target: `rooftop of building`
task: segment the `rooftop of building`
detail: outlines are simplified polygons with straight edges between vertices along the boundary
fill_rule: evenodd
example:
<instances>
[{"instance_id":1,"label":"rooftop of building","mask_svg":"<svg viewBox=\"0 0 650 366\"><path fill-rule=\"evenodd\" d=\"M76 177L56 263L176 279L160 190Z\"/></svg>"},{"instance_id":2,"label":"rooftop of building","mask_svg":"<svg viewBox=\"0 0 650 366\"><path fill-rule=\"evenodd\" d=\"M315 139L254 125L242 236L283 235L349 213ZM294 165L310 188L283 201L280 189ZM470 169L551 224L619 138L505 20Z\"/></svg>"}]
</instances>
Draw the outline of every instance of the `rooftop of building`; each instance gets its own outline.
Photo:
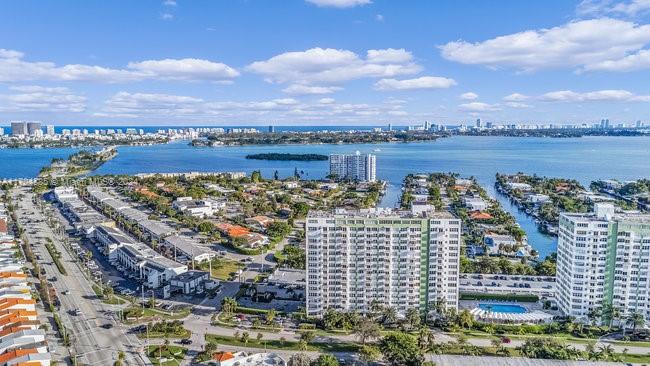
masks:
<instances>
[{"instance_id":1,"label":"rooftop of building","mask_svg":"<svg viewBox=\"0 0 650 366\"><path fill-rule=\"evenodd\" d=\"M405 219L410 218L417 219L428 218L451 219L455 218L449 211L439 211L429 212L419 215L414 214L412 211L392 208L373 208L371 209L361 209L357 210L341 209L336 209L332 211L310 211L308 218L358 218L381 219L391 218L400 219Z\"/></svg>"}]
</instances>

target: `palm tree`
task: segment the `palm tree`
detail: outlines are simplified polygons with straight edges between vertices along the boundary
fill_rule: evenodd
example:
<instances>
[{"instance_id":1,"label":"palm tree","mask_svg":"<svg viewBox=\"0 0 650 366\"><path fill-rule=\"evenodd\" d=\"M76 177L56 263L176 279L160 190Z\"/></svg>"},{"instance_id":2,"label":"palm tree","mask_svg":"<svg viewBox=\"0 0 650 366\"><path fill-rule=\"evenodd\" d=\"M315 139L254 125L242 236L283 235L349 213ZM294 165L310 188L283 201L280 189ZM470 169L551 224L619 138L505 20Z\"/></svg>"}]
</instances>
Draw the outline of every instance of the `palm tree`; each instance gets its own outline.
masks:
<instances>
[{"instance_id":1,"label":"palm tree","mask_svg":"<svg viewBox=\"0 0 650 366\"><path fill-rule=\"evenodd\" d=\"M386 325L395 323L397 319L397 313L395 309L395 308L388 306L390 307L385 307L382 311L382 324Z\"/></svg>"},{"instance_id":2,"label":"palm tree","mask_svg":"<svg viewBox=\"0 0 650 366\"><path fill-rule=\"evenodd\" d=\"M626 325L631 325L632 327L632 335L634 335L637 327L641 327L644 326L645 322L645 318L644 318L643 314L637 311L632 311L634 312L630 313L626 319ZM624 332L625 334L625 329Z\"/></svg>"},{"instance_id":3,"label":"palm tree","mask_svg":"<svg viewBox=\"0 0 650 366\"><path fill-rule=\"evenodd\" d=\"M595 307L591 309L590 309L587 316L590 321L591 326L595 326L597 322L602 316L602 309L599 307Z\"/></svg>"}]
</instances>

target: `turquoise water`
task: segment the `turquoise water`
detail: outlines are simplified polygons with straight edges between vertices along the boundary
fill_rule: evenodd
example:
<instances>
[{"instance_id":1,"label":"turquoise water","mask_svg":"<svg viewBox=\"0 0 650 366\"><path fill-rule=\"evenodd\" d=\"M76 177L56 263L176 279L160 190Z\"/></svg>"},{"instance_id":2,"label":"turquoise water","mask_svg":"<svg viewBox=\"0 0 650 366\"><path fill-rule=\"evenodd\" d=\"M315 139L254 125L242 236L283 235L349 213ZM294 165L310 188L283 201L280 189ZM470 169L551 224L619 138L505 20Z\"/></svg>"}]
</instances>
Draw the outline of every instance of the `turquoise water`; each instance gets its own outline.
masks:
<instances>
[{"instance_id":1,"label":"turquoise water","mask_svg":"<svg viewBox=\"0 0 650 366\"><path fill-rule=\"evenodd\" d=\"M522 306L514 304L494 304L480 303L479 308L485 311L490 311L494 313L500 313L521 314L528 312L526 308Z\"/></svg>"},{"instance_id":2,"label":"turquoise water","mask_svg":"<svg viewBox=\"0 0 650 366\"><path fill-rule=\"evenodd\" d=\"M466 176L473 176L516 217L521 226L528 234L529 242L544 256L555 250L556 240L538 232L535 222L519 211L504 197L497 195L494 190L495 173L513 173L520 172L550 176L575 178L585 185L596 179L613 178L624 180L650 177L650 137L591 137L566 139L495 137L453 137L431 142L403 144L343 145L290 145L195 148L188 146L186 141L163 145L123 147L118 148L118 156L98 169L94 174L131 174L145 172L212 171L240 171L249 172L259 169L265 177L271 177L276 169L282 177L293 175L295 168L303 172L303 178L323 178L327 173L328 165L327 161L297 162L246 160L245 154L268 152L307 153L327 154L332 153L352 153L358 151L377 154L377 175L379 179L388 180L390 187L381 205L394 206L400 195L400 186L405 175L414 172L456 172ZM63 157L75 150L71 149L12 150L3 148L0 152L0 177L34 177L42 165L47 164L54 157Z\"/></svg>"}]
</instances>

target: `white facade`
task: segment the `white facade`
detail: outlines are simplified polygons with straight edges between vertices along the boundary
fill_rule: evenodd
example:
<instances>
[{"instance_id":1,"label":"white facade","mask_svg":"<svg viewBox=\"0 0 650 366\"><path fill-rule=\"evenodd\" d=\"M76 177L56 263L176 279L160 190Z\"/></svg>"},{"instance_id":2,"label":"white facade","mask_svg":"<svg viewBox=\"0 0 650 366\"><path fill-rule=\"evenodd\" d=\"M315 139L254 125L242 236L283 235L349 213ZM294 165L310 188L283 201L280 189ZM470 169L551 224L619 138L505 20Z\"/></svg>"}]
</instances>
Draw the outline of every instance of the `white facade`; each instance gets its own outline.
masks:
<instances>
[{"instance_id":1,"label":"white facade","mask_svg":"<svg viewBox=\"0 0 650 366\"><path fill-rule=\"evenodd\" d=\"M425 217L416 217L404 211L374 209L351 212L339 211L333 214L319 213L310 214L306 221L307 275L307 315L319 317L329 308L347 311L355 310L364 313L368 312L371 303L376 300L382 305L393 307L400 315L412 308L425 312L431 304L443 299L448 308L458 308L458 285L461 221L448 213L432 213Z\"/></svg>"},{"instance_id":2,"label":"white facade","mask_svg":"<svg viewBox=\"0 0 650 366\"><path fill-rule=\"evenodd\" d=\"M331 154L329 158L330 170L330 175L336 176L339 179L344 179L362 182L372 182L376 181L376 156L371 154L361 154L358 151L353 155Z\"/></svg>"},{"instance_id":3,"label":"white facade","mask_svg":"<svg viewBox=\"0 0 650 366\"><path fill-rule=\"evenodd\" d=\"M650 243L650 214L631 214L614 212L614 205L599 203L593 214L579 214L563 213L560 218L559 228L557 268L557 299L559 307L564 314L586 321L591 309L611 306L620 310L623 318L633 312L638 312L644 315L646 321L650 320L650 283L649 279Z\"/></svg>"}]
</instances>

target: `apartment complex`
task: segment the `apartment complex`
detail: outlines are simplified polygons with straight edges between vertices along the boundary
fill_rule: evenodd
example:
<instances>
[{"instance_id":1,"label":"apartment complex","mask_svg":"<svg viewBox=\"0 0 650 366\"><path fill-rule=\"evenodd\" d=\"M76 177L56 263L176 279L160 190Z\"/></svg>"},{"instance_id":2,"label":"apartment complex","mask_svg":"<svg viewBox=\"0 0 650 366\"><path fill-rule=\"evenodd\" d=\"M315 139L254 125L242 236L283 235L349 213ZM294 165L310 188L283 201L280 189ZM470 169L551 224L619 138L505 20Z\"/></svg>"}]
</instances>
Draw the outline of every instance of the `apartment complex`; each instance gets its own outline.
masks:
<instances>
[{"instance_id":1,"label":"apartment complex","mask_svg":"<svg viewBox=\"0 0 650 366\"><path fill-rule=\"evenodd\" d=\"M334 176L338 179L362 182L374 182L376 179L376 156L371 154L362 154L358 151L354 154L331 154L329 158L330 171L330 175Z\"/></svg>"},{"instance_id":2,"label":"apartment complex","mask_svg":"<svg viewBox=\"0 0 650 366\"><path fill-rule=\"evenodd\" d=\"M579 319L586 320L590 311L595 308L613 307L619 309L623 317L635 312L642 313L646 320L650 320L650 282L649 278L650 254L650 214L618 212L612 204L597 203L593 213L586 214L576 213L563 213L560 218L557 258L557 303L564 314L574 316Z\"/></svg>"},{"instance_id":3,"label":"apartment complex","mask_svg":"<svg viewBox=\"0 0 650 366\"><path fill-rule=\"evenodd\" d=\"M357 211L337 210L331 213L319 212L311 213L306 221L307 277L307 315L319 317L328 309L366 313L370 310L370 305L374 302L393 308L401 315L409 309L415 308L424 313L435 303L442 301L447 308L458 308L458 285L461 225L461 220L447 212L431 213L416 215L409 211L400 211L392 209L370 209Z\"/></svg>"}]
</instances>

